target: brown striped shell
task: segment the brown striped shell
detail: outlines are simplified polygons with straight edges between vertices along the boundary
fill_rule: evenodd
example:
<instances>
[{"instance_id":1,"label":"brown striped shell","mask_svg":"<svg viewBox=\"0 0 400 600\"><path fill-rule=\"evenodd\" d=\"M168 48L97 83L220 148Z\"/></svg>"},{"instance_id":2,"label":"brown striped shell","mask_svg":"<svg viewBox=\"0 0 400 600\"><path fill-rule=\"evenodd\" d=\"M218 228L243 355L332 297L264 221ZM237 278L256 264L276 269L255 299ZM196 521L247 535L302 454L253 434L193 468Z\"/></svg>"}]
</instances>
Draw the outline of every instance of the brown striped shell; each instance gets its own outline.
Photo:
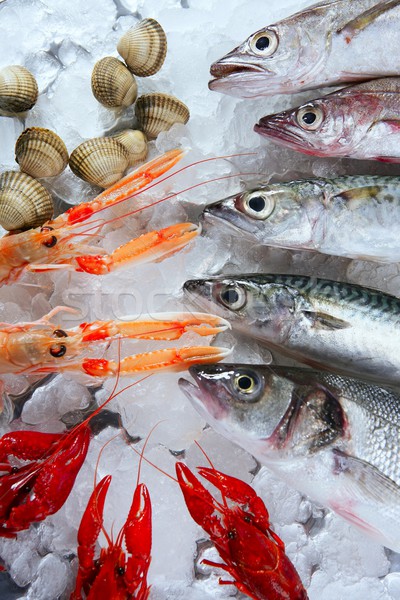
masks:
<instances>
[{"instance_id":1,"label":"brown striped shell","mask_svg":"<svg viewBox=\"0 0 400 600\"><path fill-rule=\"evenodd\" d=\"M141 77L145 77L153 75L160 69L164 62L167 50L167 40L166 35L160 24L154 19L149 18L141 21L137 25L126 32L120 39L117 46L118 53L122 56L131 71L136 75Z\"/></svg>"},{"instance_id":2,"label":"brown striped shell","mask_svg":"<svg viewBox=\"0 0 400 600\"><path fill-rule=\"evenodd\" d=\"M15 158L22 171L36 178L47 177L52 177L58 175L64 170L68 163L68 152L64 143L60 137L52 131L48 129L36 127L25 129L17 140L15 147Z\"/></svg>"},{"instance_id":3,"label":"brown striped shell","mask_svg":"<svg viewBox=\"0 0 400 600\"><path fill-rule=\"evenodd\" d=\"M17 65L14 65L3 68L0 72L0 110L4 113L11 114L23 112L33 107L37 100L38 94L38 88L37 83L33 75L24 67Z\"/></svg>"},{"instance_id":4,"label":"brown striped shell","mask_svg":"<svg viewBox=\"0 0 400 600\"><path fill-rule=\"evenodd\" d=\"M189 119L190 113L186 105L175 97L167 94L159 93L151 93L140 96L135 106L135 113L141 128L148 138L156 138L160 132L169 130L172 125L176 123L186 124Z\"/></svg>"},{"instance_id":5,"label":"brown striped shell","mask_svg":"<svg viewBox=\"0 0 400 600\"><path fill-rule=\"evenodd\" d=\"M119 141L111 137L103 137L101 138L94 138L87 140L78 146L71 154L69 161L69 165L74 174L86 181L104 188L108 187L120 179L128 167L129 163L128 151Z\"/></svg>"},{"instance_id":6,"label":"brown striped shell","mask_svg":"<svg viewBox=\"0 0 400 600\"><path fill-rule=\"evenodd\" d=\"M126 66L119 60L113 57L105 57L97 62L93 69L91 80L92 91L94 96L100 103L109 108L128 107L136 100L137 94L137 86L135 78Z\"/></svg>"},{"instance_id":7,"label":"brown striped shell","mask_svg":"<svg viewBox=\"0 0 400 600\"><path fill-rule=\"evenodd\" d=\"M50 194L42 184L30 176L22 172L10 171L5 171L0 176L0 225L5 229L10 231L15 230L20 230L39 227L51 218L53 214L53 202Z\"/></svg>"},{"instance_id":8,"label":"brown striped shell","mask_svg":"<svg viewBox=\"0 0 400 600\"><path fill-rule=\"evenodd\" d=\"M132 166L138 162L143 160L146 158L148 149L146 136L142 132L138 130L128 129L121 131L114 135L112 137L122 143L128 151L129 155L129 166Z\"/></svg>"}]
</instances>

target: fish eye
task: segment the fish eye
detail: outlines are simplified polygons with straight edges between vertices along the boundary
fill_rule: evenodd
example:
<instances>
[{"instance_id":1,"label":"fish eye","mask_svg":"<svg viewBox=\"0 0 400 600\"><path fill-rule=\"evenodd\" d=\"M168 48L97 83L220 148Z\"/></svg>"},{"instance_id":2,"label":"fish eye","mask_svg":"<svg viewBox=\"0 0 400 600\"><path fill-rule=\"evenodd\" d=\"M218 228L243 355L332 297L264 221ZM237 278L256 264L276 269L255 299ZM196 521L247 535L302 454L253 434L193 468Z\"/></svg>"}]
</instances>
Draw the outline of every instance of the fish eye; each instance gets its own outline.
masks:
<instances>
[{"instance_id":1,"label":"fish eye","mask_svg":"<svg viewBox=\"0 0 400 600\"><path fill-rule=\"evenodd\" d=\"M224 285L219 293L219 298L222 304L226 307L232 310L240 310L246 303L246 292L240 286L233 284Z\"/></svg>"},{"instance_id":2,"label":"fish eye","mask_svg":"<svg viewBox=\"0 0 400 600\"><path fill-rule=\"evenodd\" d=\"M296 116L297 122L301 128L305 130L309 130L313 131L318 129L322 123L324 119L324 115L322 109L318 107L312 105L308 105L300 108L297 112Z\"/></svg>"},{"instance_id":3,"label":"fish eye","mask_svg":"<svg viewBox=\"0 0 400 600\"><path fill-rule=\"evenodd\" d=\"M51 235L51 236L43 241L42 244L47 247L50 248L55 246L57 242L57 237L53 235ZM41 233L49 231L53 231L53 228L49 226L44 226L40 229Z\"/></svg>"},{"instance_id":4,"label":"fish eye","mask_svg":"<svg viewBox=\"0 0 400 600\"><path fill-rule=\"evenodd\" d=\"M253 402L257 400L260 392L262 388L262 380L256 372L237 372L234 378L233 385L236 392L241 396L244 401L249 402Z\"/></svg>"},{"instance_id":5,"label":"fish eye","mask_svg":"<svg viewBox=\"0 0 400 600\"><path fill-rule=\"evenodd\" d=\"M264 30L253 35L249 41L250 47L253 53L259 56L268 57L272 55L276 51L279 42L277 34L271 30Z\"/></svg>"},{"instance_id":6,"label":"fish eye","mask_svg":"<svg viewBox=\"0 0 400 600\"><path fill-rule=\"evenodd\" d=\"M245 194L243 202L243 206L245 211L247 215L255 219L264 220L270 216L274 210L275 206L275 202L273 198L261 191L256 191L251 193Z\"/></svg>"}]
</instances>

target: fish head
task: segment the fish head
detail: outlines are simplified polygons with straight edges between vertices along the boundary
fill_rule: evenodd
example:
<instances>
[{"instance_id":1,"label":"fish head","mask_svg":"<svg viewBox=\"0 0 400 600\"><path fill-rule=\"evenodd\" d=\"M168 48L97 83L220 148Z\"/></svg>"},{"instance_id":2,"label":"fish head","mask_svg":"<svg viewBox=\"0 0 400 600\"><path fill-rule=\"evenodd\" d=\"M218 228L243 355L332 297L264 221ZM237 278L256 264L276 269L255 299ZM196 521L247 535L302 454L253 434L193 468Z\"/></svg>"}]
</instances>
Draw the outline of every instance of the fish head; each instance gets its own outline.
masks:
<instances>
[{"instance_id":1,"label":"fish head","mask_svg":"<svg viewBox=\"0 0 400 600\"><path fill-rule=\"evenodd\" d=\"M265 282L265 275L227 276L186 281L184 285L184 291L193 302L203 308L226 318L234 328L243 333L276 344L284 343L298 317L296 312L299 294L298 290L274 281L273 275L271 281Z\"/></svg>"},{"instance_id":2,"label":"fish head","mask_svg":"<svg viewBox=\"0 0 400 600\"><path fill-rule=\"evenodd\" d=\"M203 217L209 220L218 219L230 225L238 232L267 245L283 247L305 247L310 241L312 237L312 224L300 201L300 194L295 183L289 184L270 184L229 197L221 201L208 205L203 212Z\"/></svg>"},{"instance_id":3,"label":"fish head","mask_svg":"<svg viewBox=\"0 0 400 600\"><path fill-rule=\"evenodd\" d=\"M323 64L327 54L327 39L322 35L311 34L320 24L320 16L312 12L305 12L300 19L296 16L265 27L250 35L244 42L211 65L210 73L213 78L209 83L210 90L245 98L294 93L313 86L317 72L323 70Z\"/></svg>"},{"instance_id":4,"label":"fish head","mask_svg":"<svg viewBox=\"0 0 400 600\"><path fill-rule=\"evenodd\" d=\"M306 369L263 365L231 364L221 363L217 365L197 365L190 367L189 371L197 386L182 378L179 382L180 386L201 416L217 431L260 458L282 459L306 456L329 446L345 436L348 429L346 417L337 394L317 383L314 376L314 372Z\"/></svg>"},{"instance_id":5,"label":"fish head","mask_svg":"<svg viewBox=\"0 0 400 600\"><path fill-rule=\"evenodd\" d=\"M374 119L377 106L375 99L371 99L371 95L360 93L353 93L349 87L349 91L345 90L309 102L291 110L265 116L254 126L254 130L261 135L270 139L279 144L310 155L323 156L351 156L362 142Z\"/></svg>"},{"instance_id":6,"label":"fish head","mask_svg":"<svg viewBox=\"0 0 400 600\"><path fill-rule=\"evenodd\" d=\"M181 377L179 385L196 410L216 431L255 454L258 445L263 448L263 452L268 448L272 453L277 446L276 435L292 403L293 384L290 380L277 376L272 369L264 365L218 364L220 365L197 365L190 367L189 371L196 385Z\"/></svg>"}]
</instances>

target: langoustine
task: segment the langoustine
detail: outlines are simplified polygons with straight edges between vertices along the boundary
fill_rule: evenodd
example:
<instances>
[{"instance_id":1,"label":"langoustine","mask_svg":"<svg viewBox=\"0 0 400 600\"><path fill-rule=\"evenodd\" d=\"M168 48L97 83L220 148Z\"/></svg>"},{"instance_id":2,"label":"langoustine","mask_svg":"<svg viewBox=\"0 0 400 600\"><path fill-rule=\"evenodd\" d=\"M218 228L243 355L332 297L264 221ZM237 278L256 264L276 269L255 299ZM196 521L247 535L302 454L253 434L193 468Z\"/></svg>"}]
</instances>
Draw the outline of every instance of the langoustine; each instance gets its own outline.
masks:
<instances>
[{"instance_id":1,"label":"langoustine","mask_svg":"<svg viewBox=\"0 0 400 600\"><path fill-rule=\"evenodd\" d=\"M170 169L183 157L182 150L172 150L145 164L102 193L92 201L76 205L58 217L45 223L42 227L8 235L0 239L0 284L5 284L16 280L26 271L42 272L57 269L69 269L86 272L95 275L105 274L128 264L136 264L160 259L169 256L183 247L200 232L199 227L191 223L181 223L167 227L158 231L149 232L117 248L110 254L100 247L79 243L74 239L81 237L87 240L89 230L93 236L99 232L104 223L100 218L88 223L88 219L102 211L138 194L140 190L150 187L153 181Z\"/></svg>"}]
</instances>

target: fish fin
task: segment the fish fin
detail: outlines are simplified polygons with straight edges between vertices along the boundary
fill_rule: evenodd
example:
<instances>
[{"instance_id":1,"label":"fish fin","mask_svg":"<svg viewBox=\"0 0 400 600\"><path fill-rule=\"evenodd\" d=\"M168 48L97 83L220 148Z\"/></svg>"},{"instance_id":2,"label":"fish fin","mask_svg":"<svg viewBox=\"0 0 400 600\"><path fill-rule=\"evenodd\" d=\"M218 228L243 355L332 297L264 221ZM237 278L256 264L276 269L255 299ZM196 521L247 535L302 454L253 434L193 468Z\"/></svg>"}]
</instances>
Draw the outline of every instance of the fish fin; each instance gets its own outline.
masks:
<instances>
[{"instance_id":1,"label":"fish fin","mask_svg":"<svg viewBox=\"0 0 400 600\"><path fill-rule=\"evenodd\" d=\"M380 193L382 189L382 186L376 186L367 186L356 188L349 189L342 192L333 196L331 200L337 199L341 199L346 203L346 207L351 210L357 209L362 203L363 205L365 201L369 201Z\"/></svg>"},{"instance_id":2,"label":"fish fin","mask_svg":"<svg viewBox=\"0 0 400 600\"><path fill-rule=\"evenodd\" d=\"M385 503L389 502L395 505L400 505L400 488L395 482L381 472L375 467L369 463L363 460L347 454L335 448L333 452L335 458L336 470L336 474L344 474L348 476L349 489L352 497L358 497L361 499L369 499L379 503Z\"/></svg>"},{"instance_id":3,"label":"fish fin","mask_svg":"<svg viewBox=\"0 0 400 600\"><path fill-rule=\"evenodd\" d=\"M326 313L303 310L303 314L311 320L313 321L313 326L319 329L334 330L347 328L351 326L349 322L330 315Z\"/></svg>"},{"instance_id":4,"label":"fish fin","mask_svg":"<svg viewBox=\"0 0 400 600\"><path fill-rule=\"evenodd\" d=\"M368 10L362 13L347 23L340 29L336 33L344 36L347 43L350 43L355 36L373 23L382 15L391 11L400 5L400 0L383 0Z\"/></svg>"}]
</instances>

